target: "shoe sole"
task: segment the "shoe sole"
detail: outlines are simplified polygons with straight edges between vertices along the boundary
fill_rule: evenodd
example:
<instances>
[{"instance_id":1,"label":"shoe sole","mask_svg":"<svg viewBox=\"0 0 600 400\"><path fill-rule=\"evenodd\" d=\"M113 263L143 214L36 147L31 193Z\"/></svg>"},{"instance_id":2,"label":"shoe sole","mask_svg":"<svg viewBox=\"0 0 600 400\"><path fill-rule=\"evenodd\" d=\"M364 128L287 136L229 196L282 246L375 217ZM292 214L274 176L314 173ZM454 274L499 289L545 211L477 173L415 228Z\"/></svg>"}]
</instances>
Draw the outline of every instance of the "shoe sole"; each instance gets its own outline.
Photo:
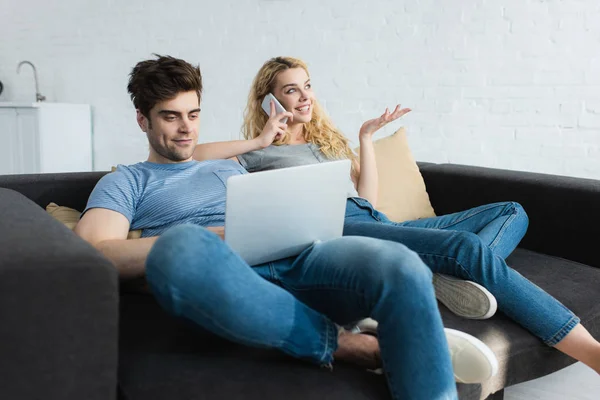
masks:
<instances>
[{"instance_id":1,"label":"shoe sole","mask_svg":"<svg viewBox=\"0 0 600 400\"><path fill-rule=\"evenodd\" d=\"M481 383L486 381L497 374L499 368L497 358L490 348L481 341L475 337L466 333L452 329L444 328L452 359L455 381L461 383ZM456 352L460 349L460 355Z\"/></svg>"},{"instance_id":2,"label":"shoe sole","mask_svg":"<svg viewBox=\"0 0 600 400\"><path fill-rule=\"evenodd\" d=\"M451 311L459 316L470 319L487 319L493 316L497 310L497 302L494 296L486 289L477 283L442 274L434 274L433 279L433 283L435 290L436 298Z\"/></svg>"}]
</instances>

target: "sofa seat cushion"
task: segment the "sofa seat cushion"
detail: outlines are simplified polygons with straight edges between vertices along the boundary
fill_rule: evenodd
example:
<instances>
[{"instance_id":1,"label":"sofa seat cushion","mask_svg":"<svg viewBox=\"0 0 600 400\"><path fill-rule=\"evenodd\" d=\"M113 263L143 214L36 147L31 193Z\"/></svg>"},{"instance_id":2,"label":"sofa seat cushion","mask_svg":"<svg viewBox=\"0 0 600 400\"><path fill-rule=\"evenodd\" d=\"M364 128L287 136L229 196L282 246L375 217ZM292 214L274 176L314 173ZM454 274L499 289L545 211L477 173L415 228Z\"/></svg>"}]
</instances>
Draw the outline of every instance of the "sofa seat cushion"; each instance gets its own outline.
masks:
<instances>
[{"instance_id":1,"label":"sofa seat cushion","mask_svg":"<svg viewBox=\"0 0 600 400\"><path fill-rule=\"evenodd\" d=\"M500 312L490 319L486 321L461 319L440 305L445 326L461 330L471 334L484 341L495 353L499 362L499 374L482 385L458 385L461 398L484 399L490 394L502 388L543 376L574 363L573 359L546 345ZM557 299L581 318L582 323L596 339L600 339L600 269L563 259L521 249L517 249L507 260L508 264Z\"/></svg>"},{"instance_id":2,"label":"sofa seat cushion","mask_svg":"<svg viewBox=\"0 0 600 400\"><path fill-rule=\"evenodd\" d=\"M332 371L287 356L275 350L250 348L227 341L189 323L171 317L161 309L150 295L136 294L125 294L121 298L119 382L122 400L165 400L169 399L188 400L229 399L259 400L272 399L301 400L325 398L351 400L389 399L388 389L382 376L376 375L350 365L337 364Z\"/></svg>"},{"instance_id":3,"label":"sofa seat cushion","mask_svg":"<svg viewBox=\"0 0 600 400\"><path fill-rule=\"evenodd\" d=\"M150 295L122 295L119 380L126 400L181 399L271 399L301 400L326 398L331 399L390 399L384 378L345 364L336 364L331 372L291 358L273 350L253 349L228 342L188 323L176 320L162 311ZM458 385L460 399L484 399L490 394L505 387L551 373L572 363L571 359L550 348L499 312L492 319L483 321L461 319L440 306L445 325L477 336L492 348L500 362L500 371L497 376L482 385ZM600 292L600 270L566 260L519 249L509 259L509 264L553 295L578 314L593 335L600 339L600 303L594 293Z\"/></svg>"}]
</instances>

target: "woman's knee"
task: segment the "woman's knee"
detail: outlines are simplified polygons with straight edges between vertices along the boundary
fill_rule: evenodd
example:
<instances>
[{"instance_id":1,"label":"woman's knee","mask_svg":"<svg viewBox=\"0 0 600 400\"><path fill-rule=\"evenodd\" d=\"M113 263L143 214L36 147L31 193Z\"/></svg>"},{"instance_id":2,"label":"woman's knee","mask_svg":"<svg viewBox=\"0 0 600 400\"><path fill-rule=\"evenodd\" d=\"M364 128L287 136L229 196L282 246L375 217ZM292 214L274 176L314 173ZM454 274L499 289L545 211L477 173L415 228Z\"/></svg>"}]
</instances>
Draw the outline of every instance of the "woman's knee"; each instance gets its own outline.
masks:
<instances>
[{"instance_id":1,"label":"woman's knee","mask_svg":"<svg viewBox=\"0 0 600 400\"><path fill-rule=\"evenodd\" d=\"M491 251L481 238L476 233L465 231L454 231L451 239L455 244L454 249L457 249L451 255L461 261L460 255L465 254L473 255L474 252L480 252Z\"/></svg>"},{"instance_id":2,"label":"woman's knee","mask_svg":"<svg viewBox=\"0 0 600 400\"><path fill-rule=\"evenodd\" d=\"M511 202L511 205L513 209L513 213L516 217L515 219L519 221L526 229L529 223L529 219L527 213L521 204L517 202Z\"/></svg>"}]
</instances>

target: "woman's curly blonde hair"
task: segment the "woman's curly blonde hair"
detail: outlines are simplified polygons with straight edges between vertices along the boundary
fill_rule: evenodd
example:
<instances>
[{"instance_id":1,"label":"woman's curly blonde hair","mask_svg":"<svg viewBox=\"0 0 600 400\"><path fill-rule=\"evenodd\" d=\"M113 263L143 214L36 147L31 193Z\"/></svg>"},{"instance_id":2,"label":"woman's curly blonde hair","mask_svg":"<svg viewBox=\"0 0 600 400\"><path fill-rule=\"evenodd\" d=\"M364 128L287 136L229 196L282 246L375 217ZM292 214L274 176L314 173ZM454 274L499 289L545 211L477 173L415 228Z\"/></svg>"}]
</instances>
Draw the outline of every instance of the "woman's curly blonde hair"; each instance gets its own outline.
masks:
<instances>
[{"instance_id":1,"label":"woman's curly blonde hair","mask_svg":"<svg viewBox=\"0 0 600 400\"><path fill-rule=\"evenodd\" d=\"M244 115L244 121L242 132L245 139L253 139L260 135L269 117L264 112L261 107L262 100L269 93L273 91L277 75L282 71L292 68L303 68L309 76L308 67L302 60L290 57L276 57L265 62L257 74L253 81ZM312 105L313 109L311 122L304 124L304 137L307 142L318 145L323 154L330 159L348 159L355 160L356 156L349 146L349 141L333 124L319 103L314 99ZM281 138L275 141L274 145L288 144L290 140L290 135L288 131Z\"/></svg>"}]
</instances>

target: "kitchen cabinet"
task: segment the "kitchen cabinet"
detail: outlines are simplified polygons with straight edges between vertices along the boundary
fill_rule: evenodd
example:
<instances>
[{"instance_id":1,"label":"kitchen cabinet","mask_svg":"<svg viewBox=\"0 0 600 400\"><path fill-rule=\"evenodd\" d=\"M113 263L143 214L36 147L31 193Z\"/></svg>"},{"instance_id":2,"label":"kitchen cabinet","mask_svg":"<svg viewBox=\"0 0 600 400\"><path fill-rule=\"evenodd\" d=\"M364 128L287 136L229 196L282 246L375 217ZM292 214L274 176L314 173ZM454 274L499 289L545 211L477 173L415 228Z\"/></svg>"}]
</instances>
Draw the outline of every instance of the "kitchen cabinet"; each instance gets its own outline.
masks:
<instances>
[{"instance_id":1,"label":"kitchen cabinet","mask_svg":"<svg viewBox=\"0 0 600 400\"><path fill-rule=\"evenodd\" d=\"M50 103L38 102L40 103L0 103L0 175L9 174L49 173L93 171L93 163L91 109L90 105L78 104Z\"/></svg>"}]
</instances>

